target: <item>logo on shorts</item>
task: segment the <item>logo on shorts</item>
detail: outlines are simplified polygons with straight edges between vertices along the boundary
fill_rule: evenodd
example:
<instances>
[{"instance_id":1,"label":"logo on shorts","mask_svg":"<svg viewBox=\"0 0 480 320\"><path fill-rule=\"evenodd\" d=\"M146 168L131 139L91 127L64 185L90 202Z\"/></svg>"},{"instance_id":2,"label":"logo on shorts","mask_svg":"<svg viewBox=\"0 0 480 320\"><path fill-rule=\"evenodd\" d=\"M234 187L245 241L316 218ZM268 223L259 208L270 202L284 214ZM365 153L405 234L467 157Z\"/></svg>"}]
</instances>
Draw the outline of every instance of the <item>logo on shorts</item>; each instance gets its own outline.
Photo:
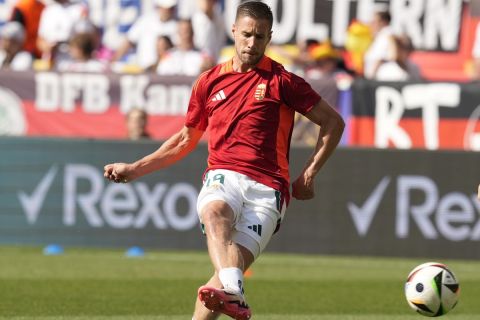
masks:
<instances>
[{"instance_id":1,"label":"logo on shorts","mask_svg":"<svg viewBox=\"0 0 480 320\"><path fill-rule=\"evenodd\" d=\"M216 174L212 177L207 173L204 184L207 187L215 188L217 189L221 186L219 185L224 185L225 181L225 175L223 174Z\"/></svg>"},{"instance_id":2,"label":"logo on shorts","mask_svg":"<svg viewBox=\"0 0 480 320\"><path fill-rule=\"evenodd\" d=\"M266 90L266 84L262 83L258 85L254 95L255 99L260 101L264 99Z\"/></svg>"},{"instance_id":3,"label":"logo on shorts","mask_svg":"<svg viewBox=\"0 0 480 320\"><path fill-rule=\"evenodd\" d=\"M260 237L262 233L262 225L259 224L257 225L248 226L248 230L249 229L253 231L259 235Z\"/></svg>"}]
</instances>

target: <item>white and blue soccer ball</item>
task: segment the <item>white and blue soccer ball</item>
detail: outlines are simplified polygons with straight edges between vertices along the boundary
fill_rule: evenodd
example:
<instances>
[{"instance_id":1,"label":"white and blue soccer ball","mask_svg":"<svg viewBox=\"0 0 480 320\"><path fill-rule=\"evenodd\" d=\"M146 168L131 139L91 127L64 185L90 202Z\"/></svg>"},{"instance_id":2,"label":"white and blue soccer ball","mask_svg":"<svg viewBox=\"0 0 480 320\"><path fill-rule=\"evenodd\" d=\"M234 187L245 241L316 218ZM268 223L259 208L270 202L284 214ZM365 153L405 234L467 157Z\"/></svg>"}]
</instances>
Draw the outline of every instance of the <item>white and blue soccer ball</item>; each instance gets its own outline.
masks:
<instances>
[{"instance_id":1,"label":"white and blue soccer ball","mask_svg":"<svg viewBox=\"0 0 480 320\"><path fill-rule=\"evenodd\" d=\"M434 262L427 262L416 267L409 273L405 286L405 295L408 303L412 309L425 316L434 317L440 316L445 314L452 310L457 304L459 296L459 282L454 274L445 264Z\"/></svg>"}]
</instances>

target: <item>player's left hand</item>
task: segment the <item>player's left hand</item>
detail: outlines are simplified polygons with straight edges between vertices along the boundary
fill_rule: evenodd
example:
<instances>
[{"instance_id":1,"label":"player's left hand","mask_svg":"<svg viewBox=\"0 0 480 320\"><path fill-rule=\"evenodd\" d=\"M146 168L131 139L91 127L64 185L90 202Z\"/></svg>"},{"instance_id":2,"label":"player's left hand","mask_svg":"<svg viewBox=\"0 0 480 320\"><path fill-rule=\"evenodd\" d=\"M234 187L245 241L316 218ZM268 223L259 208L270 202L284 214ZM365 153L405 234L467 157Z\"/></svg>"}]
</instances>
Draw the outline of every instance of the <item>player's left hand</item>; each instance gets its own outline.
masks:
<instances>
[{"instance_id":1,"label":"player's left hand","mask_svg":"<svg viewBox=\"0 0 480 320\"><path fill-rule=\"evenodd\" d=\"M306 178L304 174L302 174L293 182L292 187L292 196L297 199L300 200L308 200L313 198L314 196L314 180L311 178Z\"/></svg>"}]
</instances>

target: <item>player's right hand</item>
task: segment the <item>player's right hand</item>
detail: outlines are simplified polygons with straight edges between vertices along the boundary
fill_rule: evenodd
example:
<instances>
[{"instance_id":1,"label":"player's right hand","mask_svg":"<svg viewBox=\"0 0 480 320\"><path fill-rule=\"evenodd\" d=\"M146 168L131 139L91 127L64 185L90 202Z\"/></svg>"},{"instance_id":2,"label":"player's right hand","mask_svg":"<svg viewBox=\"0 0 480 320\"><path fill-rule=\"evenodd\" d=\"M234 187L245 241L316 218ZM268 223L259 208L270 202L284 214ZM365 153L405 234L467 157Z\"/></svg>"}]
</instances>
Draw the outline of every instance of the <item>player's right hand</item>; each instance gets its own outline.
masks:
<instances>
[{"instance_id":1,"label":"player's right hand","mask_svg":"<svg viewBox=\"0 0 480 320\"><path fill-rule=\"evenodd\" d=\"M306 178L305 174L301 174L292 184L292 196L298 200L308 200L313 198L315 194L314 187L314 180L310 178Z\"/></svg>"},{"instance_id":2,"label":"player's right hand","mask_svg":"<svg viewBox=\"0 0 480 320\"><path fill-rule=\"evenodd\" d=\"M135 178L134 174L134 170L132 170L131 165L124 163L112 163L114 164L109 164L105 165L104 170L104 177L109 180L118 183L126 183L131 181Z\"/></svg>"}]
</instances>

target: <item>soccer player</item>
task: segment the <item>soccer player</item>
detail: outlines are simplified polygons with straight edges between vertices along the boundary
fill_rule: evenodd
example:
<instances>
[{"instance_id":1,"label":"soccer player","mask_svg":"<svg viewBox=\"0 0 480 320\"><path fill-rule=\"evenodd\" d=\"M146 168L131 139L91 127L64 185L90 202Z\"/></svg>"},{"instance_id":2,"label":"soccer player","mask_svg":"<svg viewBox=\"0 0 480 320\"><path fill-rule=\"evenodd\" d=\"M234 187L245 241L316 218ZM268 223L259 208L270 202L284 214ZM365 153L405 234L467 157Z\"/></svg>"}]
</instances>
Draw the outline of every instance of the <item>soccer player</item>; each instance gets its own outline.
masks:
<instances>
[{"instance_id":1,"label":"soccer player","mask_svg":"<svg viewBox=\"0 0 480 320\"><path fill-rule=\"evenodd\" d=\"M156 151L133 163L114 163L105 166L105 177L116 182L127 182L154 171L167 167L185 156L194 149L205 130L209 127L209 157L202 190L199 195L197 205L200 220L206 237L208 250L215 272L209 281L199 289L193 319L198 320L216 319L222 313L236 319L250 319L251 311L245 301L243 272L249 267L264 249L281 222L289 199L289 147L295 111L300 112L320 127L318 141L302 172L292 185L292 197L301 200L311 199L314 195L314 178L336 147L342 135L344 122L337 112L331 107L301 78L287 71L278 63L265 56L264 52L271 38L273 19L271 9L263 2L251 1L239 5L232 30L235 46L235 54L232 59L201 74L193 87L184 127L170 138Z\"/></svg>"}]
</instances>

